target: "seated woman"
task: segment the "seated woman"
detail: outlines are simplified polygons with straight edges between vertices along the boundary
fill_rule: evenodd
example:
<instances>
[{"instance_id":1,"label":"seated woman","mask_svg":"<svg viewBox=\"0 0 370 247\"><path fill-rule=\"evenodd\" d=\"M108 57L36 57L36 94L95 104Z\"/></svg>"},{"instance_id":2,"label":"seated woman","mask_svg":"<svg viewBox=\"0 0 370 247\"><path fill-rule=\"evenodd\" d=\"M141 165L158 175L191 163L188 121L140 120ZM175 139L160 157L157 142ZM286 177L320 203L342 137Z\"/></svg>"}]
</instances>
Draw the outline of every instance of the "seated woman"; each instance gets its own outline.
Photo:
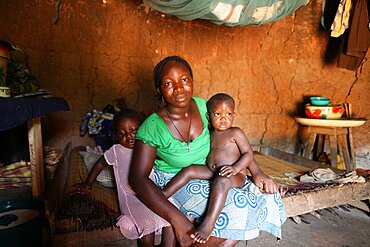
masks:
<instances>
[{"instance_id":1,"label":"seated woman","mask_svg":"<svg viewBox=\"0 0 370 247\"><path fill-rule=\"evenodd\" d=\"M140 127L137 134L130 174L130 182L139 199L153 211L169 222L173 226L179 246L190 246L195 241L191 236L194 232L194 226L188 217L200 218L205 212L210 189L210 182L206 180L195 179L191 181L172 196L174 205L168 201L160 190L183 168L193 164L205 165L207 156L210 150L210 135L206 113L206 100L201 98L193 97L193 76L191 68L187 62L178 56L172 56L164 59L155 66L154 75L155 86L165 105L148 117ZM243 187L230 190L227 196L225 205L217 221L211 237L204 246L216 246L220 244L224 246L235 246L239 240L247 240L257 237L260 230L265 230L278 237L281 235L281 225L286 221L286 214L279 194L262 194L257 186L247 178ZM262 183L271 188L274 182L259 169L250 171L256 184ZM148 179L154 166L155 181Z\"/></svg>"}]
</instances>

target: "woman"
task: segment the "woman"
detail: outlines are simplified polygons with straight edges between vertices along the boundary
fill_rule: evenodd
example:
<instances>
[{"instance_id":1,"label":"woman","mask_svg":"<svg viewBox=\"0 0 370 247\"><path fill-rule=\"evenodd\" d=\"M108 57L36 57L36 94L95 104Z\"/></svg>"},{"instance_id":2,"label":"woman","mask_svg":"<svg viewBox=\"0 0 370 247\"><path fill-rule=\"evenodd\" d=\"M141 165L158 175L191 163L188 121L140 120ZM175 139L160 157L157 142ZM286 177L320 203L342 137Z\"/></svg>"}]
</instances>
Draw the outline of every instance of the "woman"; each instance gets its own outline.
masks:
<instances>
[{"instance_id":1,"label":"woman","mask_svg":"<svg viewBox=\"0 0 370 247\"><path fill-rule=\"evenodd\" d=\"M206 209L210 182L202 180L193 180L172 196L176 207L166 199L160 189L164 187L172 177L183 168L193 164L205 165L206 160L210 147L210 137L206 115L206 100L199 98L193 97L193 78L192 71L188 63L180 57L172 56L164 59L156 65L154 77L155 86L165 105L146 119L139 129L137 134L130 174L130 182L138 197L152 210L170 223L173 227L180 246L190 246L194 239L191 237L194 231L194 225L186 216L193 216L197 218L203 214ZM248 180L242 191L234 190L228 194L228 198L223 211L220 216L212 235L218 237L209 239L206 246L215 246L219 244L226 246L233 246L241 239L250 239L258 236L259 229L267 230L280 238L280 225L285 221L285 213L278 193L263 196L258 188ZM276 187L270 178L263 174L260 169L251 170L255 184L264 184L264 191L276 192ZM149 175L154 165L155 183L149 179ZM274 203L272 210L268 207ZM277 217L271 219L271 215Z\"/></svg>"}]
</instances>

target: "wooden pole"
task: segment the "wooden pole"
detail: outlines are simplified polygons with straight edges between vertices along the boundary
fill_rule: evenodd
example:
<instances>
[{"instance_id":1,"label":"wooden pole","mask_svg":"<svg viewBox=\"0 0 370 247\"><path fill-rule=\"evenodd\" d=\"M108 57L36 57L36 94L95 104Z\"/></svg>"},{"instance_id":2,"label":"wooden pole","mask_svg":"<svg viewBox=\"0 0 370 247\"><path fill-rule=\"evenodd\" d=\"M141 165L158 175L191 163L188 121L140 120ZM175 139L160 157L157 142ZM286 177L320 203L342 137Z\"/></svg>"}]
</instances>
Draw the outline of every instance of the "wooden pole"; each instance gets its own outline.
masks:
<instances>
[{"instance_id":1,"label":"wooden pole","mask_svg":"<svg viewBox=\"0 0 370 247\"><path fill-rule=\"evenodd\" d=\"M41 130L41 118L33 118L28 123L28 130L29 148L31 168L32 186L32 194L35 199L39 199L43 196L44 190L44 176L43 153L42 137Z\"/></svg>"}]
</instances>

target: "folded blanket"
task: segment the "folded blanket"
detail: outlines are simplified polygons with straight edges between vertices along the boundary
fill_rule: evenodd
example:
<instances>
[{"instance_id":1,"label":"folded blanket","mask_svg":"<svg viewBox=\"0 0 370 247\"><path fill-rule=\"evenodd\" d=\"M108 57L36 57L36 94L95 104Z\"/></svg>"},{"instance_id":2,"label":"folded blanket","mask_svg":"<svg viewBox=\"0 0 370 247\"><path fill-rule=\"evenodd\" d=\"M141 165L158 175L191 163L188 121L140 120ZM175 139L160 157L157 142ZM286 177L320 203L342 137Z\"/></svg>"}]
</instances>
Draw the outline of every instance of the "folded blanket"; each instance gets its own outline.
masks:
<instances>
[{"instance_id":1,"label":"folded blanket","mask_svg":"<svg viewBox=\"0 0 370 247\"><path fill-rule=\"evenodd\" d=\"M0 189L13 188L20 187L31 186L31 170L30 163L26 161L19 161L6 166L0 168Z\"/></svg>"}]
</instances>

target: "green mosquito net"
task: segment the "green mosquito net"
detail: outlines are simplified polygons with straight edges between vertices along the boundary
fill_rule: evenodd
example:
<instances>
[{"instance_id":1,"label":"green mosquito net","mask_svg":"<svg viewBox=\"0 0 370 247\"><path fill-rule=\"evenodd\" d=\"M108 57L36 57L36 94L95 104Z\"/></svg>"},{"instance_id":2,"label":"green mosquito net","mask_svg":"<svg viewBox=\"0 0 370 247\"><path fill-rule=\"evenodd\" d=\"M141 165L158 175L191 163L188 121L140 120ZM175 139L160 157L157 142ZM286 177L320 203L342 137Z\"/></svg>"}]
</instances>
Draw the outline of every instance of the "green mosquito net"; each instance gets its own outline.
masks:
<instances>
[{"instance_id":1,"label":"green mosquito net","mask_svg":"<svg viewBox=\"0 0 370 247\"><path fill-rule=\"evenodd\" d=\"M143 0L144 3L153 9L163 13L176 16L181 19L186 20L205 19L217 24L223 24L229 26L256 25L261 25L267 23L276 21L289 15L295 11L300 7L308 4L309 0Z\"/></svg>"}]
</instances>

